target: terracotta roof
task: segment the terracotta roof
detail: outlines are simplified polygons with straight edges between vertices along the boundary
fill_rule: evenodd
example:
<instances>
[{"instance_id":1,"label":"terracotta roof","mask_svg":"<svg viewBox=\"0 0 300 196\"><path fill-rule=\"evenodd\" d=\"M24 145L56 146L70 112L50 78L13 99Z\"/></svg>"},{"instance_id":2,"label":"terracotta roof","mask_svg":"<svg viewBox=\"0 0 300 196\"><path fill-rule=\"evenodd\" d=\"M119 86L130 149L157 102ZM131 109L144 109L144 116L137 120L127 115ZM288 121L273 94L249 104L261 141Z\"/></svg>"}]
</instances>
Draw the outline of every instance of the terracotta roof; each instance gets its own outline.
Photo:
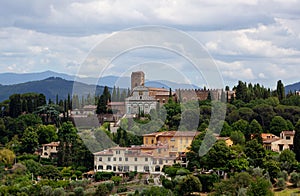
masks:
<instances>
[{"instance_id":1,"label":"terracotta roof","mask_svg":"<svg viewBox=\"0 0 300 196\"><path fill-rule=\"evenodd\" d=\"M281 139L277 137L277 138L270 139L266 140L263 141L264 144L269 144L276 141L281 140Z\"/></svg>"},{"instance_id":2,"label":"terracotta roof","mask_svg":"<svg viewBox=\"0 0 300 196\"><path fill-rule=\"evenodd\" d=\"M121 105L121 106L125 105L125 102L109 102L108 105L113 106L117 106Z\"/></svg>"},{"instance_id":3,"label":"terracotta roof","mask_svg":"<svg viewBox=\"0 0 300 196\"><path fill-rule=\"evenodd\" d=\"M292 131L283 131L281 132L285 135L291 135L291 136L295 135L295 131L294 130Z\"/></svg>"},{"instance_id":4,"label":"terracotta roof","mask_svg":"<svg viewBox=\"0 0 300 196\"><path fill-rule=\"evenodd\" d=\"M59 146L60 142L53 142L46 144L42 144L42 146L54 146L52 147L57 146L55 147Z\"/></svg>"},{"instance_id":5,"label":"terracotta roof","mask_svg":"<svg viewBox=\"0 0 300 196\"><path fill-rule=\"evenodd\" d=\"M193 137L199 134L200 134L200 132L194 131L167 131L163 132L156 132L142 135L145 136L152 136L159 137L157 136L168 137L179 137L184 136L189 137Z\"/></svg>"},{"instance_id":6,"label":"terracotta roof","mask_svg":"<svg viewBox=\"0 0 300 196\"><path fill-rule=\"evenodd\" d=\"M216 136L216 139L219 140L225 140L223 141L230 139L230 137L226 137Z\"/></svg>"},{"instance_id":7,"label":"terracotta roof","mask_svg":"<svg viewBox=\"0 0 300 196\"><path fill-rule=\"evenodd\" d=\"M164 88L160 88L148 87L148 90L151 91L158 91L169 92L169 89Z\"/></svg>"},{"instance_id":8,"label":"terracotta roof","mask_svg":"<svg viewBox=\"0 0 300 196\"><path fill-rule=\"evenodd\" d=\"M97 155L112 156L113 154L113 152L112 151L108 149L109 150L107 150L102 151L98 152L92 154Z\"/></svg>"},{"instance_id":9,"label":"terracotta roof","mask_svg":"<svg viewBox=\"0 0 300 196\"><path fill-rule=\"evenodd\" d=\"M97 107L97 105L86 105L82 108L87 109L96 109Z\"/></svg>"}]
</instances>

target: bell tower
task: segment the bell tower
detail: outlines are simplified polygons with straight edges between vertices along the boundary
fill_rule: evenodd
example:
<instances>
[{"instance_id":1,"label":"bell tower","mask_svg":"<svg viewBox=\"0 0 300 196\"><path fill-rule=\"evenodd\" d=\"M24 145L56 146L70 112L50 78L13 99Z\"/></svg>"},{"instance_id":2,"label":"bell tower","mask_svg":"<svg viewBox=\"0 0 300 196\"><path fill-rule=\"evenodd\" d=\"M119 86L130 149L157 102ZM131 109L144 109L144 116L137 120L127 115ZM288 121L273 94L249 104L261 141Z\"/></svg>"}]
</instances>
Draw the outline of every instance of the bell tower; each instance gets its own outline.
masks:
<instances>
[{"instance_id":1,"label":"bell tower","mask_svg":"<svg viewBox=\"0 0 300 196\"><path fill-rule=\"evenodd\" d=\"M140 71L136 71L138 72L132 72L131 77L131 91L137 86L144 86L145 76L144 72Z\"/></svg>"}]
</instances>

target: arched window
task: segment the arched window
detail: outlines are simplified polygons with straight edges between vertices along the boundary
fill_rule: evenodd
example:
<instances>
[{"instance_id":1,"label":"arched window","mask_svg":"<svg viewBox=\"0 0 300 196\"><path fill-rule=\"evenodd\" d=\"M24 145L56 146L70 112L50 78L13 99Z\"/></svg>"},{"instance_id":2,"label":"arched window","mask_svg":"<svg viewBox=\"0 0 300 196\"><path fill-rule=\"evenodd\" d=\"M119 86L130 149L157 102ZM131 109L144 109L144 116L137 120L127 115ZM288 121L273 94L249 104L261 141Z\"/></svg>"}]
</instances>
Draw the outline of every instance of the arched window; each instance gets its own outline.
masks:
<instances>
[{"instance_id":1,"label":"arched window","mask_svg":"<svg viewBox=\"0 0 300 196\"><path fill-rule=\"evenodd\" d=\"M106 170L112 170L112 166L111 165L107 165L106 168Z\"/></svg>"},{"instance_id":2,"label":"arched window","mask_svg":"<svg viewBox=\"0 0 300 196\"><path fill-rule=\"evenodd\" d=\"M160 166L158 165L155 166L155 171L158 172L160 171Z\"/></svg>"}]
</instances>

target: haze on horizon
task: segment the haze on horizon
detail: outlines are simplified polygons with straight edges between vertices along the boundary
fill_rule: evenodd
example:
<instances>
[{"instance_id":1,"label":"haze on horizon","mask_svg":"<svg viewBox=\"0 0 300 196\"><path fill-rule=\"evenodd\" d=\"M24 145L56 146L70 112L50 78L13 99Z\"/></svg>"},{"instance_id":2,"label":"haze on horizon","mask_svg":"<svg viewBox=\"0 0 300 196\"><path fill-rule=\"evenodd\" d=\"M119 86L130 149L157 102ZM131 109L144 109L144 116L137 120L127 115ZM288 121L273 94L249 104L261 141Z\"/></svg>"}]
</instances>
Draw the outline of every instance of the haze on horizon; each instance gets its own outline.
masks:
<instances>
[{"instance_id":1,"label":"haze on horizon","mask_svg":"<svg viewBox=\"0 0 300 196\"><path fill-rule=\"evenodd\" d=\"M41 1L36 0L27 2L16 0L0 2L0 72L29 73L49 70L74 75L91 50L99 43L114 33L127 28L144 25L161 25L174 28L185 32L203 44L218 66L224 80L224 84L231 86L236 85L238 80L262 84L273 89L280 78L284 84L291 84L299 81L300 43L300 2L295 0L239 1L174 1L170 0L149 2L145 0L137 1L126 1L118 0L114 1L104 0L73 1L65 0L53 2L49 0ZM144 66L145 62L155 61L166 65L175 66L182 75L188 75L189 70L188 63L182 61L175 55L158 51L150 51L146 49L135 52L129 53L119 60L121 64L131 65L136 61L140 62L135 69L146 69L148 79L155 79L163 77ZM107 70L107 75L128 76L130 72L121 73L117 62ZM202 86L195 76L183 81ZM86 69L85 76L93 77L96 70Z\"/></svg>"}]
</instances>

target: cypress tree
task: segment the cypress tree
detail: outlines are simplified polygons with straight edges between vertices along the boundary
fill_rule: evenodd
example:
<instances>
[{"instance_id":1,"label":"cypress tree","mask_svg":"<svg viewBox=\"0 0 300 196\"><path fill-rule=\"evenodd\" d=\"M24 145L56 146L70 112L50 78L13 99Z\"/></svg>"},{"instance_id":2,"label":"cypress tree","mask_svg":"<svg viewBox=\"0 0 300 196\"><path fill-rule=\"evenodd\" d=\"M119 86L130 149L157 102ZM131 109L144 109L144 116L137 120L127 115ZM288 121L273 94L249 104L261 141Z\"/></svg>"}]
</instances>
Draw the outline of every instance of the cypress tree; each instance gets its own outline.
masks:
<instances>
[{"instance_id":1,"label":"cypress tree","mask_svg":"<svg viewBox=\"0 0 300 196\"><path fill-rule=\"evenodd\" d=\"M295 133L293 141L294 154L295 152L296 156L297 161L300 161L300 121L299 119L295 126Z\"/></svg>"},{"instance_id":2,"label":"cypress tree","mask_svg":"<svg viewBox=\"0 0 300 196\"><path fill-rule=\"evenodd\" d=\"M278 98L280 101L284 99L285 97L285 88L281 80L280 79L277 83L276 93L277 93Z\"/></svg>"}]
</instances>

